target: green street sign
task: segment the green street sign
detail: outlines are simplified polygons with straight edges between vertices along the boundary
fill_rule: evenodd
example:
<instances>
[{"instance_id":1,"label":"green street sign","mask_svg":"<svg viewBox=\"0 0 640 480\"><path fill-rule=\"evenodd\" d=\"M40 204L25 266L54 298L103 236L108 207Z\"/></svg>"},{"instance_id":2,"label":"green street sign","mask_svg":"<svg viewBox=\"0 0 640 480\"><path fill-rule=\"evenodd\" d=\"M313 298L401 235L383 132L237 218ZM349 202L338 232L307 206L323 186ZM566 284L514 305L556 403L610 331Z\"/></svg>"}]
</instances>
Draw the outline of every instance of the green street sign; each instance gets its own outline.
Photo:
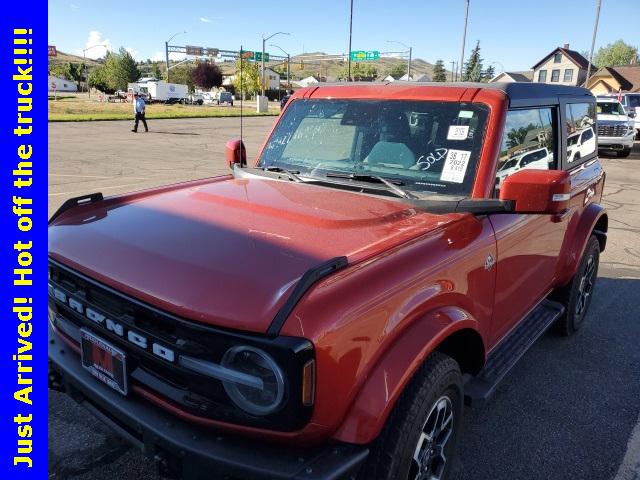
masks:
<instances>
[{"instance_id":1,"label":"green street sign","mask_svg":"<svg viewBox=\"0 0 640 480\"><path fill-rule=\"evenodd\" d=\"M262 61L262 52L258 51L256 51L255 53L254 51L254 56L253 60L258 61ZM264 60L265 62L269 62L269 53L267 52L265 52L265 56Z\"/></svg>"},{"instance_id":2,"label":"green street sign","mask_svg":"<svg viewBox=\"0 0 640 480\"><path fill-rule=\"evenodd\" d=\"M379 51L366 51L361 50L357 51L350 51L350 57L351 61L374 61L379 60Z\"/></svg>"}]
</instances>

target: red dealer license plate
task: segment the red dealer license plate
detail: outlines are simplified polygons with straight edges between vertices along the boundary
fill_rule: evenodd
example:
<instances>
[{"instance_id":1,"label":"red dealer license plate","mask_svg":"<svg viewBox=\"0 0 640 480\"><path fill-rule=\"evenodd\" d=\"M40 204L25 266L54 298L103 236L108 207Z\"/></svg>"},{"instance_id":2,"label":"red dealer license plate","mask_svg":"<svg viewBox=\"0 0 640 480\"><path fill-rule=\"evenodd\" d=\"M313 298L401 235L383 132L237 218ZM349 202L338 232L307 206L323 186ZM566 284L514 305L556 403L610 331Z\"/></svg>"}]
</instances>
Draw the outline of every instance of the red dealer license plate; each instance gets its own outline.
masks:
<instances>
[{"instance_id":1,"label":"red dealer license plate","mask_svg":"<svg viewBox=\"0 0 640 480\"><path fill-rule=\"evenodd\" d=\"M87 369L94 376L115 390L124 395L127 394L126 357L125 353L109 343L94 335L85 329L81 329L81 358L83 367Z\"/></svg>"}]
</instances>

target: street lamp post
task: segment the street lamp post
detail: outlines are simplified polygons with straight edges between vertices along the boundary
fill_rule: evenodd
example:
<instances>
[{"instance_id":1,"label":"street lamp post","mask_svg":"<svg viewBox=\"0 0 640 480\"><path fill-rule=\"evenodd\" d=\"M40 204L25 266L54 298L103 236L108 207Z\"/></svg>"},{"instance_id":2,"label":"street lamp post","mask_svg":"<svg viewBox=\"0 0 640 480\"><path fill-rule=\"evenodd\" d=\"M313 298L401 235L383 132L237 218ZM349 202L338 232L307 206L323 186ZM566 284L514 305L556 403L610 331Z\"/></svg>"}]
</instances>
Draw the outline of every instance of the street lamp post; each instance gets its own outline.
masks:
<instances>
[{"instance_id":1,"label":"street lamp post","mask_svg":"<svg viewBox=\"0 0 640 480\"><path fill-rule=\"evenodd\" d=\"M172 39L179 35L188 33L185 31L181 32L178 32L172 35L165 43L165 53L166 69L167 83L169 83L169 50L168 52L169 43Z\"/></svg>"},{"instance_id":2,"label":"street lamp post","mask_svg":"<svg viewBox=\"0 0 640 480\"><path fill-rule=\"evenodd\" d=\"M406 45L405 43L398 41L391 41L387 40L387 43L395 43L400 45L408 49L408 54L407 75L407 80L410 81L411 75L412 53L412 46Z\"/></svg>"},{"instance_id":3,"label":"street lamp post","mask_svg":"<svg viewBox=\"0 0 640 480\"><path fill-rule=\"evenodd\" d=\"M270 44L271 47L273 47L277 48L284 53L287 57L287 87L290 88L290 54L283 49L277 45L273 44Z\"/></svg>"},{"instance_id":4,"label":"street lamp post","mask_svg":"<svg viewBox=\"0 0 640 480\"><path fill-rule=\"evenodd\" d=\"M99 44L101 45L93 45L84 49L83 50L84 67L85 79L88 96L89 100L90 98L90 89L88 83L88 76L86 60L86 51L96 47L107 47L107 45Z\"/></svg>"},{"instance_id":5,"label":"street lamp post","mask_svg":"<svg viewBox=\"0 0 640 480\"><path fill-rule=\"evenodd\" d=\"M261 96L264 96L265 92L265 45L266 41L277 35L291 35L287 32L277 32L265 38L263 34L262 41L262 46L261 69Z\"/></svg>"},{"instance_id":6,"label":"street lamp post","mask_svg":"<svg viewBox=\"0 0 640 480\"><path fill-rule=\"evenodd\" d=\"M585 83L585 87L587 87L591 74L593 57L596 38L598 27L601 5L601 0L597 0L596 17L593 30L591 48L589 57L587 73Z\"/></svg>"},{"instance_id":7,"label":"street lamp post","mask_svg":"<svg viewBox=\"0 0 640 480\"><path fill-rule=\"evenodd\" d=\"M465 47L467 27L468 18L469 4L469 0L464 0L466 1L466 5L464 23L464 28L463 32L462 45L460 62L459 66L460 72L460 80L463 81L463 69L464 61Z\"/></svg>"}]
</instances>

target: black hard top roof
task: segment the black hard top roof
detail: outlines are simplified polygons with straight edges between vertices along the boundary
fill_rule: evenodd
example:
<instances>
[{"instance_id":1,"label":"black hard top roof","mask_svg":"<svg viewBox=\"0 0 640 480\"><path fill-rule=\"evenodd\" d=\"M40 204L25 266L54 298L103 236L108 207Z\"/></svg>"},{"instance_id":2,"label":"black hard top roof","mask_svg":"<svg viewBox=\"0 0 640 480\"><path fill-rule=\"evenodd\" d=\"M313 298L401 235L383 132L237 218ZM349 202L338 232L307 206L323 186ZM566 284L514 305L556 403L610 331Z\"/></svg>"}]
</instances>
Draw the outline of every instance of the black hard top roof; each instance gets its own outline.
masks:
<instances>
[{"instance_id":1,"label":"black hard top roof","mask_svg":"<svg viewBox=\"0 0 640 480\"><path fill-rule=\"evenodd\" d=\"M595 101L595 97L588 89L580 87L532 82L501 82L489 83L467 82L412 82L398 81L396 82L343 82L331 84L320 83L312 85L312 87L335 86L356 87L361 88L370 85L383 85L393 88L427 88L431 87L446 88L474 88L496 90L503 92L509 99L510 107L520 107L538 105L554 105L559 103L559 97L584 97L588 101Z\"/></svg>"}]
</instances>

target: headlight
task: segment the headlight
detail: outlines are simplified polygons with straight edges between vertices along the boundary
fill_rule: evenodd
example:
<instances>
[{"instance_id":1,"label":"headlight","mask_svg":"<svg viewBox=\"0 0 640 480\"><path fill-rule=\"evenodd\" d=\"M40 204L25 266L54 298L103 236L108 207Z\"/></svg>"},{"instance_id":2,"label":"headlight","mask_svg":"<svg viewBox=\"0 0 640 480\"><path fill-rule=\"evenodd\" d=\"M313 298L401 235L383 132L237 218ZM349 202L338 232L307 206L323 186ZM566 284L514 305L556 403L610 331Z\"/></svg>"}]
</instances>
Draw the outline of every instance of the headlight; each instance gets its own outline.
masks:
<instances>
[{"instance_id":1,"label":"headlight","mask_svg":"<svg viewBox=\"0 0 640 480\"><path fill-rule=\"evenodd\" d=\"M281 406L284 395L285 386L283 374L273 358L264 351L258 348L247 346L236 346L229 349L222 358L221 365L226 368L262 379L262 387L230 381L222 381L225 391L236 405L249 413L256 415L267 415L274 412Z\"/></svg>"}]
</instances>

